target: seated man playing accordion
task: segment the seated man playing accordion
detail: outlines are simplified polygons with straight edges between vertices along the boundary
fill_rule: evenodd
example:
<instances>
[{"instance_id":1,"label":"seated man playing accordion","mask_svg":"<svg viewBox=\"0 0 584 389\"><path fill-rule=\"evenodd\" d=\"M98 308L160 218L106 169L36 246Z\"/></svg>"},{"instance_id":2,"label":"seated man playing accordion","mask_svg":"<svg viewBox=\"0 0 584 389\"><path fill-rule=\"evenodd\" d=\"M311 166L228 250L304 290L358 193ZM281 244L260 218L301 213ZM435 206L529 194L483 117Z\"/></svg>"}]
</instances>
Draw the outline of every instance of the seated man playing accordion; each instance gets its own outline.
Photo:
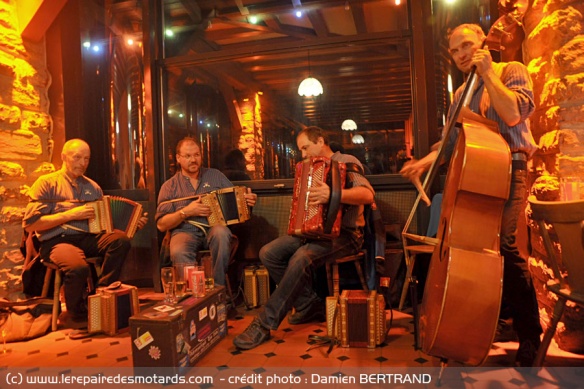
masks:
<instances>
[{"instance_id":1,"label":"seated man playing accordion","mask_svg":"<svg viewBox=\"0 0 584 389\"><path fill-rule=\"evenodd\" d=\"M95 209L85 204L102 199L103 193L99 185L84 175L90 161L90 146L81 139L71 139L64 144L61 155L63 163L61 170L39 177L32 186L28 193L31 200L26 209L23 221L23 228L29 233L35 233L40 242L40 257L57 265L64 274L64 285L67 313L73 321L87 321L87 295L84 291L90 270L85 258L103 256L102 273L97 286L106 286L119 279L122 266L131 247L130 239L123 231L89 233L89 220L96 218ZM142 228L148 221L146 213L137 221L137 228Z\"/></svg>"},{"instance_id":2,"label":"seated man playing accordion","mask_svg":"<svg viewBox=\"0 0 584 389\"><path fill-rule=\"evenodd\" d=\"M363 241L364 213L364 205L374 202L374 189L363 175L353 172L347 172L347 181L351 184L341 189L340 203L344 206L342 217L340 235L332 240L291 236L282 236L262 247L259 254L261 262L267 267L270 276L278 286L267 302L262 312L256 317L245 331L234 339L233 344L241 349L253 349L270 338L270 330L276 330L290 309L294 307L296 312L287 319L292 324L299 324L308 322L325 320L325 305L312 289L312 274L313 270L331 260L352 254L361 248ZM307 127L301 131L297 137L297 143L303 158L324 157L343 163L352 163L362 166L354 156L332 152L325 132L317 127ZM308 198L308 205L328 204L331 196L331 188L324 182L312 184Z\"/></svg>"},{"instance_id":3,"label":"seated man playing accordion","mask_svg":"<svg viewBox=\"0 0 584 389\"><path fill-rule=\"evenodd\" d=\"M222 286L226 285L225 275L229 261L233 236L227 225L217 224L210 226L208 218L212 215L211 208L202 201L200 195L225 188L233 187L232 183L217 169L203 167L201 147L194 138L186 137L178 142L176 150L176 160L180 168L177 173L163 184L159 193L157 211L155 217L158 229L163 232L170 231L171 235L170 244L170 257L173 264L195 264L197 252L209 248L213 261L214 283ZM244 195L247 206L253 207L257 199L257 195L248 188Z\"/></svg>"}]
</instances>

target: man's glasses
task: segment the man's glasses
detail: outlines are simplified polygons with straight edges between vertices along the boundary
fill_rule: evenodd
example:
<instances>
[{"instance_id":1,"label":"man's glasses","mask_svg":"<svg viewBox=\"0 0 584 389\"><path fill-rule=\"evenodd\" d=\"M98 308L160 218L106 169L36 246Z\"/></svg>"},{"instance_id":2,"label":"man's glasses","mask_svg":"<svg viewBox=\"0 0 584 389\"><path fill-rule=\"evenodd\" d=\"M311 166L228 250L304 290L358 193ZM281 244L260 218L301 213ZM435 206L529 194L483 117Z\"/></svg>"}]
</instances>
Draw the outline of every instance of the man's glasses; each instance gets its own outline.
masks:
<instances>
[{"instance_id":1,"label":"man's glasses","mask_svg":"<svg viewBox=\"0 0 584 389\"><path fill-rule=\"evenodd\" d=\"M201 156L199 154L191 155L189 154L185 155L179 154L180 157L188 161L193 160L197 157Z\"/></svg>"}]
</instances>

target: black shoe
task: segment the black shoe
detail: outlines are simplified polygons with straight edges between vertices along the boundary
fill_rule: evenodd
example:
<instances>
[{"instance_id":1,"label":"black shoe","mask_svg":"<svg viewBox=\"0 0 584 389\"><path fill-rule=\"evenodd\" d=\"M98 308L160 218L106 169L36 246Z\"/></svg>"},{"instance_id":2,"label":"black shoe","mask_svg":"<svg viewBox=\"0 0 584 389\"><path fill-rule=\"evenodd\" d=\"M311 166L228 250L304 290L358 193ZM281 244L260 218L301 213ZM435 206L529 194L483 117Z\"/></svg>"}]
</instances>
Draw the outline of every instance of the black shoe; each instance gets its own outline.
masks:
<instances>
[{"instance_id":1,"label":"black shoe","mask_svg":"<svg viewBox=\"0 0 584 389\"><path fill-rule=\"evenodd\" d=\"M517 351L515 363L517 367L532 367L539 347L541 342L539 338L534 339L526 339L520 342L519 347Z\"/></svg>"},{"instance_id":2,"label":"black shoe","mask_svg":"<svg viewBox=\"0 0 584 389\"><path fill-rule=\"evenodd\" d=\"M296 312L288 317L288 322L293 325L308 323L313 322L322 322L326 321L326 311L325 304L321 301L317 301L312 304L308 307L301 311Z\"/></svg>"},{"instance_id":3,"label":"black shoe","mask_svg":"<svg viewBox=\"0 0 584 389\"><path fill-rule=\"evenodd\" d=\"M270 339L270 330L262 326L258 318L256 317L243 333L234 338L233 343L237 348L245 350L253 349L266 341Z\"/></svg>"},{"instance_id":4,"label":"black shoe","mask_svg":"<svg viewBox=\"0 0 584 389\"><path fill-rule=\"evenodd\" d=\"M517 335L513 327L511 318L510 320L499 319L493 343L501 342L505 342L518 341Z\"/></svg>"}]
</instances>

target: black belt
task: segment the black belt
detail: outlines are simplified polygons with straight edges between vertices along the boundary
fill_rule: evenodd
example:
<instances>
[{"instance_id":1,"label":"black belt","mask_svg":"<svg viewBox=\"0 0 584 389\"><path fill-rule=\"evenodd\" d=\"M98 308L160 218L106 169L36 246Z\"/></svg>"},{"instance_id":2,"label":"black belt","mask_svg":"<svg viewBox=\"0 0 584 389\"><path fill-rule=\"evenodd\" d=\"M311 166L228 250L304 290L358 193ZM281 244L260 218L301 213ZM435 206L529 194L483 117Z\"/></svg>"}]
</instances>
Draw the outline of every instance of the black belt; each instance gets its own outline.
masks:
<instances>
[{"instance_id":1,"label":"black belt","mask_svg":"<svg viewBox=\"0 0 584 389\"><path fill-rule=\"evenodd\" d=\"M515 170L527 170L527 165L528 157L527 153L523 152L513 152L511 153L512 161L512 169Z\"/></svg>"},{"instance_id":2,"label":"black belt","mask_svg":"<svg viewBox=\"0 0 584 389\"><path fill-rule=\"evenodd\" d=\"M527 162L528 158L528 157L527 153L523 152L512 152L511 155L513 161L523 161Z\"/></svg>"}]
</instances>

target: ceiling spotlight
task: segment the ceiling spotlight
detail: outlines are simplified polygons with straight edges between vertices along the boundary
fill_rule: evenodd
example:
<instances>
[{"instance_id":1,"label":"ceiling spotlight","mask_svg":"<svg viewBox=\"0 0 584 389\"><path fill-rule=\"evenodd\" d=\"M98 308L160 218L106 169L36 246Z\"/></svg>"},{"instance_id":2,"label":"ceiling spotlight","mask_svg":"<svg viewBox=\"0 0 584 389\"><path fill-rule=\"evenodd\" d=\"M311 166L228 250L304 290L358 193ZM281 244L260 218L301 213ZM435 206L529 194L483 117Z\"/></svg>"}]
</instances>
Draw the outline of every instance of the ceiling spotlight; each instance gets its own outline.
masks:
<instances>
[{"instance_id":1,"label":"ceiling spotlight","mask_svg":"<svg viewBox=\"0 0 584 389\"><path fill-rule=\"evenodd\" d=\"M249 22L253 24L257 24L258 22L258 17L254 15L255 16L250 16L249 18Z\"/></svg>"},{"instance_id":2,"label":"ceiling spotlight","mask_svg":"<svg viewBox=\"0 0 584 389\"><path fill-rule=\"evenodd\" d=\"M165 35L168 37L170 37L174 36L174 34L172 30L170 29L166 29L165 31Z\"/></svg>"},{"instance_id":3,"label":"ceiling spotlight","mask_svg":"<svg viewBox=\"0 0 584 389\"><path fill-rule=\"evenodd\" d=\"M297 10L295 14L297 18L303 17L302 16L302 11Z\"/></svg>"},{"instance_id":4,"label":"ceiling spotlight","mask_svg":"<svg viewBox=\"0 0 584 389\"><path fill-rule=\"evenodd\" d=\"M87 41L83 42L83 47L88 48L92 47L91 46L91 45L90 41Z\"/></svg>"}]
</instances>

